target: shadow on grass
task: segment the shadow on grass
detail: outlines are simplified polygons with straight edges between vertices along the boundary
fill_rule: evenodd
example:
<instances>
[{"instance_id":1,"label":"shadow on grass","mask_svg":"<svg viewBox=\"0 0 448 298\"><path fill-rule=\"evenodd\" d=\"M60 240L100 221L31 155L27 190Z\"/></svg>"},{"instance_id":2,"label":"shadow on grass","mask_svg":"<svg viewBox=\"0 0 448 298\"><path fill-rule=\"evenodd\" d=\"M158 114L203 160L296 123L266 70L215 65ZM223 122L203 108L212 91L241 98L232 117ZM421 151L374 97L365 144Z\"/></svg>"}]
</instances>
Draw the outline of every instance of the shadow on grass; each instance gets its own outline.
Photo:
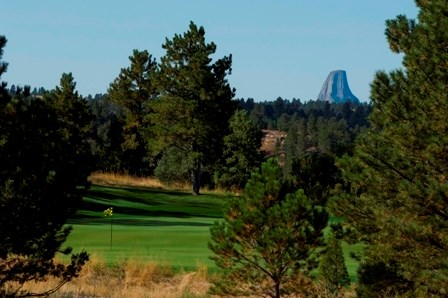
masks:
<instances>
[{"instance_id":1,"label":"shadow on grass","mask_svg":"<svg viewBox=\"0 0 448 298\"><path fill-rule=\"evenodd\" d=\"M148 209L118 206L119 207L114 207L114 213L116 214L118 213L127 216L137 216L160 217L174 217L179 218L198 217L215 218L215 216L210 216L193 213L189 212L185 212L174 210L154 210ZM99 204L95 202L89 201L84 201L81 210L86 210L101 213L101 217L106 205L107 206L111 206L109 205ZM74 219L79 218L92 217L96 216L91 216L80 213L78 213L73 216Z\"/></svg>"},{"instance_id":2,"label":"shadow on grass","mask_svg":"<svg viewBox=\"0 0 448 298\"><path fill-rule=\"evenodd\" d=\"M121 193L114 194L108 191L103 191L95 189L87 192L86 195L87 198L91 198L99 201L110 202L108 201L125 200L131 203L139 203L152 206L163 205L160 199L155 200L151 200L150 193L148 192L143 192L138 196L130 196L129 193L133 193L127 189L118 189L117 192L120 191ZM125 190L125 193L122 191Z\"/></svg>"},{"instance_id":3,"label":"shadow on grass","mask_svg":"<svg viewBox=\"0 0 448 298\"><path fill-rule=\"evenodd\" d=\"M123 218L125 219L116 218L112 221L114 226L118 225L127 226L146 226L169 227L175 226L198 227L209 227L213 224L209 223L206 223L190 221L167 221L148 219L131 219ZM100 218L88 216L85 216L80 218L76 218L69 220L68 224L72 225L76 224L89 225L109 225L110 221Z\"/></svg>"},{"instance_id":4,"label":"shadow on grass","mask_svg":"<svg viewBox=\"0 0 448 298\"><path fill-rule=\"evenodd\" d=\"M103 186L93 185L89 192L98 192L102 193L109 192L123 192L123 191L140 196L147 196L152 194L159 195L173 196L178 197L194 197L191 193L179 190L180 191L150 188L125 186L121 187L109 186ZM208 197L222 198L222 195L210 194L201 195L203 196ZM196 197L201 199L201 196Z\"/></svg>"},{"instance_id":5,"label":"shadow on grass","mask_svg":"<svg viewBox=\"0 0 448 298\"><path fill-rule=\"evenodd\" d=\"M142 216L165 217L175 217L182 218L193 217L216 218L223 217L222 209L217 209L209 206L188 204L183 205L164 205L154 206L150 204L139 203L136 207L132 207L132 204L126 204L130 206L112 204L113 200L106 199L102 197L91 196L84 200L81 206L80 210L84 210L101 213L107 208L112 205L115 213L131 216ZM85 215L79 214L74 217L82 217Z\"/></svg>"},{"instance_id":6,"label":"shadow on grass","mask_svg":"<svg viewBox=\"0 0 448 298\"><path fill-rule=\"evenodd\" d=\"M207 194L198 196L194 196L191 194L183 192L168 191L155 189L118 188L94 186L89 190L87 191L85 196L105 201L108 200L124 200L130 203L139 203L152 206L169 205L179 205L184 206L187 201L189 206L193 206L213 208L221 207L226 197L225 195Z\"/></svg>"},{"instance_id":7,"label":"shadow on grass","mask_svg":"<svg viewBox=\"0 0 448 298\"><path fill-rule=\"evenodd\" d=\"M169 217L183 219L194 217L209 218L222 218L223 214L222 209L224 202L225 196L215 195L207 195L195 197L190 194L179 192L167 191L156 189L149 189L93 186L86 194L77 214L71 218L70 223L74 224L78 223L83 224L91 222L96 223L98 219L103 220L103 210L112 206L114 209L114 214L119 214L125 217L145 217L152 218Z\"/></svg>"}]
</instances>

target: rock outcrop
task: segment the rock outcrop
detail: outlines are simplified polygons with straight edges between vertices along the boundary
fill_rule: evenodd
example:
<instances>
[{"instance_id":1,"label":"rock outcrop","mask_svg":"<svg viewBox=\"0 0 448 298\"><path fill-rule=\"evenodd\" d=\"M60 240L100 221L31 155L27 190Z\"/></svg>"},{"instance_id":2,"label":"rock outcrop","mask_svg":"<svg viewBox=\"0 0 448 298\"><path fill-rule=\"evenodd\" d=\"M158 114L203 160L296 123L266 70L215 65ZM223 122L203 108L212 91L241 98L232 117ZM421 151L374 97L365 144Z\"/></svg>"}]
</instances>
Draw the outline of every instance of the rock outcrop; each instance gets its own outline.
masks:
<instances>
[{"instance_id":1,"label":"rock outcrop","mask_svg":"<svg viewBox=\"0 0 448 298\"><path fill-rule=\"evenodd\" d=\"M318 100L327 101L331 103L341 103L348 102L359 103L359 99L351 92L348 84L346 72L343 70L335 70L331 71L324 83L320 92L318 96Z\"/></svg>"}]
</instances>

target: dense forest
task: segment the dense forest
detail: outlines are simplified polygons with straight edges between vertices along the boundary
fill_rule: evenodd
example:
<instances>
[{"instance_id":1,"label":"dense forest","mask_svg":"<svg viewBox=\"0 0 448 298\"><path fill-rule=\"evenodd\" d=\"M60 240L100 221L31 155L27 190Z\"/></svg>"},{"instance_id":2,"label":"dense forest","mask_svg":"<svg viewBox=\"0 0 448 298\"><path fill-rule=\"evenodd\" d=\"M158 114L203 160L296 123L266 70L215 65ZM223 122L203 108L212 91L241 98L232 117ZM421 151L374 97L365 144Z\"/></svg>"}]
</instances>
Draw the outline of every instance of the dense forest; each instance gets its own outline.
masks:
<instances>
[{"instance_id":1,"label":"dense forest","mask_svg":"<svg viewBox=\"0 0 448 298\"><path fill-rule=\"evenodd\" d=\"M341 259L341 239L351 243L362 243L364 248L356 257L360 262L356 291L358 297L446 297L448 280L448 163L447 112L448 8L445 1L416 1L420 10L417 22L401 16L386 22L386 36L392 51L403 54L403 68L389 73L378 71L371 85L371 103L332 104L322 101L302 101L278 98L272 101L258 102L254 99L237 99L227 79L232 69L232 55L213 60L217 45L205 41L205 29L191 22L186 33L176 34L162 45L166 55L157 60L146 50L134 50L129 57L129 66L121 69L105 94L83 97L77 93L75 79L70 72L62 74L60 84L51 90L0 84L0 204L3 216L0 220L0 298L21 295L20 286L12 294L6 285L13 282L19 285L31 280L38 281L49 275L60 278L62 284L75 278L89 257L87 253L72 254L71 249L60 250L71 229L65 225L67 218L74 215L89 184L87 177L94 171L119 172L139 176L155 176L165 183L190 182L192 194L198 195L203 187L244 192L239 196L234 196L224 208L224 219L212 227L209 248L214 254L213 259L222 271L222 279L216 282L214 290L224 294L251 294L278 297L296 291L297 274L312 277L317 266L333 298L349 282L343 267ZM265 130L283 131L285 138L279 138L271 152L260 151ZM58 265L53 257L60 252L71 257L71 264ZM0 35L0 59L6 46L6 37ZM8 64L0 60L0 77L7 71ZM329 225L330 215L338 219ZM317 250L324 256L316 261ZM330 236L324 237L326 227Z\"/></svg>"},{"instance_id":2,"label":"dense forest","mask_svg":"<svg viewBox=\"0 0 448 298\"><path fill-rule=\"evenodd\" d=\"M240 144L239 140L228 137L227 146L227 154L242 150L241 154L252 155L249 172L260 165L262 160L274 154L260 151L257 158L256 152L261 146L262 130L279 130L287 133L287 138L278 140L279 144L274 155L282 158L285 162L285 173L290 173L292 162L312 153L326 154L335 157L351 152L356 135L368 127L368 117L372 106L366 103L360 104L352 103L336 104L320 101L311 101L303 103L295 99L291 101L279 98L271 102L256 102L252 99L234 99L235 107L234 114L238 111L239 121L246 122L250 129L244 132L244 137L247 142L252 138L253 146L244 150L244 144ZM97 163L96 170L103 171L125 172L137 175L154 175L166 182L184 182L190 179L188 164L179 168L175 155L168 156L160 155L149 160L147 151L143 148L139 156L134 155L135 161L130 157L132 153L123 146L126 139L126 123L124 119L122 107L108 99L108 94L97 94L94 98L88 97L87 102L91 109L93 115L91 147ZM203 185L213 188L218 181L213 181L213 174L205 171L202 175ZM244 186L246 179L232 179L226 175L228 179L235 180L235 184L226 186ZM168 172L169 162L177 164L172 173ZM225 127L229 126L229 121L219 124ZM240 124L233 129L242 129Z\"/></svg>"}]
</instances>

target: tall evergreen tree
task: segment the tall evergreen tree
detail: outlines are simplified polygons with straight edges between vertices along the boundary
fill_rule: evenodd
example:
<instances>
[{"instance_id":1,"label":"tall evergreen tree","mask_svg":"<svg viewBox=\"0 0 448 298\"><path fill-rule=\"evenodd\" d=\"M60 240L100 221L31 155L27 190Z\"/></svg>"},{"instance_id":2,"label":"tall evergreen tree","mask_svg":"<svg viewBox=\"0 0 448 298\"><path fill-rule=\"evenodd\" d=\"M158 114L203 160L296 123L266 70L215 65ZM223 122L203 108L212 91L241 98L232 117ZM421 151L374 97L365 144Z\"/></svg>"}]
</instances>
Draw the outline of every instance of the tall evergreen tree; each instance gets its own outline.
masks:
<instances>
[{"instance_id":1,"label":"tall evergreen tree","mask_svg":"<svg viewBox=\"0 0 448 298\"><path fill-rule=\"evenodd\" d=\"M62 285L78 275L83 265L88 259L87 253L71 254L71 248L62 248L71 230L66 224L68 216L73 215L81 201L84 188L80 187L86 185L88 172L88 151L83 150L83 132L73 127L71 121L81 119L70 114L80 112L71 110L66 113L53 101L30 97L30 87L25 88L13 99L3 92L6 83L1 86L0 101L0 209L2 213L0 220L0 297L48 296ZM48 277L58 278L60 282L57 286L41 293L34 293L21 287L28 282L45 281ZM71 263L67 265L60 264L53 259L57 253L71 255ZM7 69L1 59L6 40L0 36L0 75Z\"/></svg>"},{"instance_id":2,"label":"tall evergreen tree","mask_svg":"<svg viewBox=\"0 0 448 298\"><path fill-rule=\"evenodd\" d=\"M289 191L289 186L281 180L281 170L275 159L270 159L261 165L261 171L255 171L246 185L243 196L233 198L225 209L224 216L224 221L216 222L211 229L211 240L209 247L214 254L212 258L218 267L222 268L224 276L221 281L215 284L215 291L225 293L264 296L278 298L283 294L298 291L297 285L293 283L291 287L286 286L299 274L306 274L313 267L312 256L318 246L322 244L322 231L327 224L328 216L324 209L313 206L301 190L294 193Z\"/></svg>"},{"instance_id":3,"label":"tall evergreen tree","mask_svg":"<svg viewBox=\"0 0 448 298\"><path fill-rule=\"evenodd\" d=\"M334 234L330 234L327 243L325 253L324 253L319 266L319 276L323 282L325 287L332 295L336 296L340 292L341 288L350 284L350 280L346 266L342 248L340 240L336 238Z\"/></svg>"},{"instance_id":4,"label":"tall evergreen tree","mask_svg":"<svg viewBox=\"0 0 448 298\"><path fill-rule=\"evenodd\" d=\"M293 162L297 159L303 157L306 151L306 122L304 118L297 118L295 114L289 123L289 127L285 141L285 158L283 168L283 173L285 177L290 178L292 174Z\"/></svg>"},{"instance_id":5,"label":"tall evergreen tree","mask_svg":"<svg viewBox=\"0 0 448 298\"><path fill-rule=\"evenodd\" d=\"M363 261L360 279L361 283L369 283L374 290L375 283L381 284L386 273L390 277L382 291L390 295L403 294L426 297L446 297L448 290L448 125L447 117L448 99L448 6L446 1L440 0L429 1L420 0L415 2L419 8L418 21L411 20L402 15L387 21L386 35L392 51L404 54L403 69L393 71L388 74L382 71L378 72L372 84L371 98L374 104L370 120L371 127L358 139L354 156L341 160L342 172L352 192L341 195L334 205L334 211L347 219L368 246ZM369 297L383 294L363 291L361 296ZM383 274L375 274L380 268Z\"/></svg>"},{"instance_id":6,"label":"tall evergreen tree","mask_svg":"<svg viewBox=\"0 0 448 298\"><path fill-rule=\"evenodd\" d=\"M126 154L123 152L122 145L125 141L125 136L123 131L125 124L118 107L112 102L105 99L105 96L101 95L96 95L95 98L88 99L88 104L92 113L93 118L92 129L92 138L90 141L91 148L95 161L95 170L110 172L119 172L129 168L129 164L125 157Z\"/></svg>"},{"instance_id":7,"label":"tall evergreen tree","mask_svg":"<svg viewBox=\"0 0 448 298\"><path fill-rule=\"evenodd\" d=\"M217 173L218 177L218 185L227 189L243 189L251 174L261 163L262 159L262 155L259 151L261 144L262 133L251 120L245 111L237 110L230 120L230 134L224 137L224 164Z\"/></svg>"},{"instance_id":8,"label":"tall evergreen tree","mask_svg":"<svg viewBox=\"0 0 448 298\"><path fill-rule=\"evenodd\" d=\"M64 147L59 148L67 160L75 160L78 167L71 169L63 175L68 175L70 181L78 177L82 180L75 182L79 185L84 185L86 181L83 181L93 168L93 159L91 153L89 141L91 134L91 127L93 116L87 102L76 90L76 83L72 73L63 73L60 80L60 85L55 87L55 89L45 94L44 99L50 107L56 111L57 118L60 123L58 132L61 139L60 145Z\"/></svg>"},{"instance_id":9,"label":"tall evergreen tree","mask_svg":"<svg viewBox=\"0 0 448 298\"><path fill-rule=\"evenodd\" d=\"M250 117L253 122L256 123L257 127L260 129L266 129L267 127L267 119L265 111L265 105L258 103L254 105L254 106L250 113Z\"/></svg>"},{"instance_id":10,"label":"tall evergreen tree","mask_svg":"<svg viewBox=\"0 0 448 298\"><path fill-rule=\"evenodd\" d=\"M151 141L149 145L154 153L166 152L169 147L176 147L192 160L191 173L194 194L199 194L201 169L202 166L211 167L215 166L222 159L223 137L228 134L228 122L236 107L236 102L233 101L234 91L230 86L227 80L227 76L231 71L232 56L226 56L213 62L211 57L216 51L216 44L205 42L205 30L191 22L188 31L182 35L176 34L171 40L167 38L163 47L166 51L165 56L161 58L160 71L158 78L160 97L150 105L154 112L149 117L151 124L149 135Z\"/></svg>"},{"instance_id":11,"label":"tall evergreen tree","mask_svg":"<svg viewBox=\"0 0 448 298\"><path fill-rule=\"evenodd\" d=\"M119 116L121 116L118 120L124 124L123 131L123 140L122 146L123 153L121 165L122 169L131 173L140 175L148 172L150 165L146 148L146 140L144 136L144 129L149 124L145 122L148 118L145 117L152 111L149 107L149 101L154 100L157 95L155 80L157 73L157 64L155 60L146 50L142 51L134 50L133 55L129 57L131 64L129 67L121 69L119 76L110 85L108 92L107 100L115 104L120 110Z\"/></svg>"}]
</instances>

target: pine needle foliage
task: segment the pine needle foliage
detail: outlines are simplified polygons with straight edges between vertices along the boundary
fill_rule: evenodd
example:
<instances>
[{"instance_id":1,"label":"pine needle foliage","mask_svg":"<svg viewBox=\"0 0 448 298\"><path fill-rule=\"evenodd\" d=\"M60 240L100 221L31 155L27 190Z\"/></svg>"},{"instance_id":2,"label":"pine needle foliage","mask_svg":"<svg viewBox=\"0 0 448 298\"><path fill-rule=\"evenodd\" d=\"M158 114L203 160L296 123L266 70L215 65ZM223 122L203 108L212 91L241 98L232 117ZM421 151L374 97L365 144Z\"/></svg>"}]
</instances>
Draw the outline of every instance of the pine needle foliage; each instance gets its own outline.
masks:
<instances>
[{"instance_id":1,"label":"pine needle foliage","mask_svg":"<svg viewBox=\"0 0 448 298\"><path fill-rule=\"evenodd\" d=\"M211 229L211 241L208 246L214 254L212 258L224 272L223 278L219 283L215 283L214 292L240 294L277 297L297 290L295 286L288 286L298 275L303 274L307 275L315 265L313 253L322 243L322 230L327 225L328 215L323 208L313 206L301 190L294 192L281 180L281 169L275 159L271 159L261 165L261 169L252 173L251 179L247 182L243 197L234 197L225 209L224 221L216 222Z\"/></svg>"},{"instance_id":2,"label":"pine needle foliage","mask_svg":"<svg viewBox=\"0 0 448 298\"><path fill-rule=\"evenodd\" d=\"M213 61L212 57L216 52L217 46L212 42L206 42L204 27L195 24L190 21L189 30L182 34L175 34L171 40L167 38L165 43L162 47L167 52L161 59L157 81L158 98L150 103L151 112L146 119L151 123L147 131L148 147L153 156L172 153L169 149L174 148L184 156L186 160L190 160L189 171L191 175L192 191L195 195L198 195L202 184L201 180L207 170L211 171L220 165L223 147L223 137L229 133L229 120L236 108L236 103L233 99L235 91L230 85L227 79L231 72L232 56L230 55Z\"/></svg>"},{"instance_id":3,"label":"pine needle foliage","mask_svg":"<svg viewBox=\"0 0 448 298\"><path fill-rule=\"evenodd\" d=\"M372 84L371 98L373 102L373 111L370 117L370 127L357 141L354 156L345 158L339 161L349 191L341 194L335 202L333 210L336 214L347 219L348 223L367 246L359 280L373 289L376 282L385 285L381 292L390 295L406 295L428 297L446 297L448 293L448 126L447 118L448 102L448 2L443 0L426 1L415 1L419 9L418 20L412 20L402 15L386 22L386 35L392 52L403 54L403 68L387 73L379 70ZM364 291L360 297L383 294ZM387 274L390 278L384 283L383 277Z\"/></svg>"},{"instance_id":4,"label":"pine needle foliage","mask_svg":"<svg viewBox=\"0 0 448 298\"><path fill-rule=\"evenodd\" d=\"M62 246L70 233L71 228L65 225L67 218L75 213L81 201L84 189L87 185L87 176L89 172L90 153L87 141L90 119L84 100L78 96L71 74L62 74L61 85L43 98L36 98L30 95L29 86L18 91L11 97L4 92L5 82L0 88L0 208L1 212L0 223L0 297L16 297L47 296L56 291L64 284L76 277L88 259L88 253L72 254L72 248ZM55 286L35 293L23 285L27 283L46 281L50 276L58 281ZM55 256L60 253L71 257L71 261L68 265L55 262ZM7 40L0 35L0 60ZM6 69L6 64L0 61L0 77Z\"/></svg>"},{"instance_id":5,"label":"pine needle foliage","mask_svg":"<svg viewBox=\"0 0 448 298\"><path fill-rule=\"evenodd\" d=\"M327 290L335 296L341 289L341 288L350 284L350 280L346 266L342 248L340 240L336 238L334 234L330 234L330 236L327 242L326 250L322 257L320 264L319 271L319 276L322 280Z\"/></svg>"}]
</instances>

